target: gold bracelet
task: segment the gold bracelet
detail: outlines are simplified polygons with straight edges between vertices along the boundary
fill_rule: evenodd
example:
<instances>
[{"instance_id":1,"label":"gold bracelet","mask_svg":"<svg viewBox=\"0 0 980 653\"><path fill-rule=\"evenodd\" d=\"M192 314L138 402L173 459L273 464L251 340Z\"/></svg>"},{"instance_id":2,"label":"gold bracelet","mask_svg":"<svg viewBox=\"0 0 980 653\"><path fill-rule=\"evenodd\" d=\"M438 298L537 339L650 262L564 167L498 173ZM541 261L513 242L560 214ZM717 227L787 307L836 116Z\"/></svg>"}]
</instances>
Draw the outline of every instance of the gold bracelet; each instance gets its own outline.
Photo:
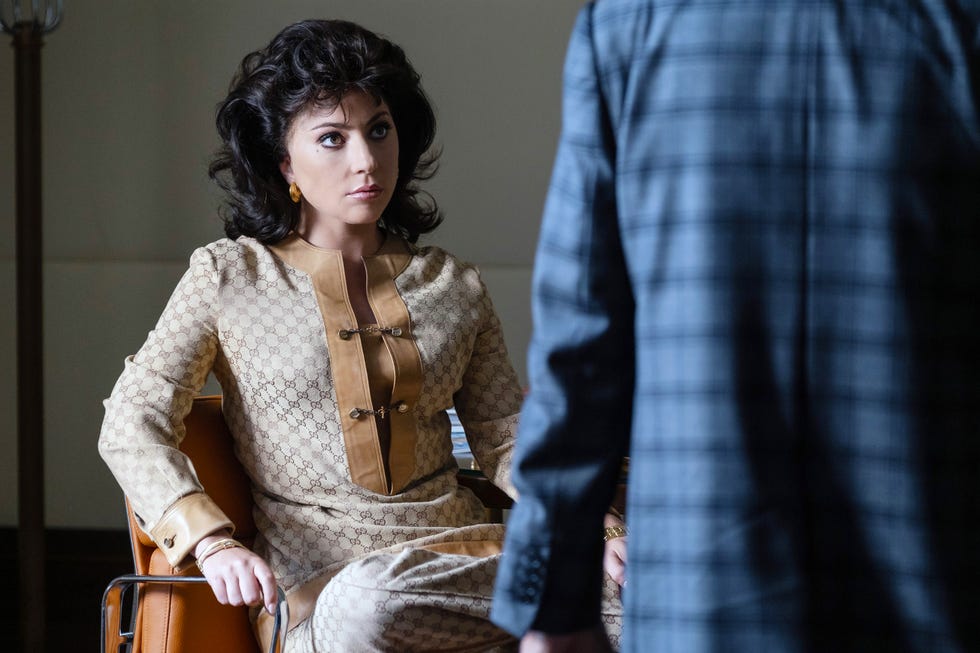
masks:
<instances>
[{"instance_id":1,"label":"gold bracelet","mask_svg":"<svg viewBox=\"0 0 980 653\"><path fill-rule=\"evenodd\" d=\"M201 573L204 574L203 563L210 557L220 551L231 548L246 548L242 543L232 538L222 538L212 543L205 548L197 558L196 564Z\"/></svg>"},{"instance_id":2,"label":"gold bracelet","mask_svg":"<svg viewBox=\"0 0 980 653\"><path fill-rule=\"evenodd\" d=\"M605 542L618 538L625 537L628 535L628 531L625 527L619 526L613 526L611 527L605 527L603 531L603 538Z\"/></svg>"}]
</instances>

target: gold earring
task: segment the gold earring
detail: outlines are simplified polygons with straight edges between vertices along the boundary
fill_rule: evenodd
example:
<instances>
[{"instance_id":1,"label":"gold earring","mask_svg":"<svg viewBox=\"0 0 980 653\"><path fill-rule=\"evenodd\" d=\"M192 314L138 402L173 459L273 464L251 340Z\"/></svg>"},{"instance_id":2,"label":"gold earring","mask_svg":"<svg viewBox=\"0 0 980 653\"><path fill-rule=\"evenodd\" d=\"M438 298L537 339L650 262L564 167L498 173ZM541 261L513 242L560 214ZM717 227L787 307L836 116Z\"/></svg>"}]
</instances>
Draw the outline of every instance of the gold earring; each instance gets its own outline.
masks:
<instances>
[{"instance_id":1,"label":"gold earring","mask_svg":"<svg viewBox=\"0 0 980 653\"><path fill-rule=\"evenodd\" d=\"M294 203L299 203L301 199L302 195L301 190L295 182L292 182L289 187L289 195L291 199Z\"/></svg>"}]
</instances>

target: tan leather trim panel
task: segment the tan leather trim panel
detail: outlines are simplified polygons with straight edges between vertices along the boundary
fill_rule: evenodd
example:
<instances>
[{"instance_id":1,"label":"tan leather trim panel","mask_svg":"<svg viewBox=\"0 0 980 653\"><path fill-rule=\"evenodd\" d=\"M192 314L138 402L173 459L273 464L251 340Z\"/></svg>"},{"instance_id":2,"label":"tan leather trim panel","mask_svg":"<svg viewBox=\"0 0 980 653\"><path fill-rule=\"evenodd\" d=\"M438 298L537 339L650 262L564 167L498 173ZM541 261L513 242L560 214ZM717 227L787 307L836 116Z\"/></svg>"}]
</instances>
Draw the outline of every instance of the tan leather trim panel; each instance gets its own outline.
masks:
<instances>
[{"instance_id":1,"label":"tan leather trim panel","mask_svg":"<svg viewBox=\"0 0 980 653\"><path fill-rule=\"evenodd\" d=\"M419 546L420 548L439 553L471 556L476 557L487 557L501 553L503 544L502 540L470 540L468 541L451 541Z\"/></svg>"},{"instance_id":2,"label":"tan leather trim panel","mask_svg":"<svg viewBox=\"0 0 980 653\"><path fill-rule=\"evenodd\" d=\"M405 405L405 412L392 411L389 415L392 436L388 457L389 479L386 473L375 420L368 415L352 416L350 411L355 408L373 408L364 348L360 337L341 339L339 331L358 327L347 294L342 258L339 251L317 248L294 234L270 249L286 263L310 276L322 316L351 477L354 483L380 494L393 494L405 489L415 471L415 452L417 441L417 423L414 413L422 383L421 357L413 336L410 314L393 281L409 264L412 254L403 240L393 237L388 238L377 255L364 258L368 287L368 299L379 327L401 329L398 336L386 332L381 336L391 358L394 376L391 398L391 406Z\"/></svg>"},{"instance_id":3,"label":"tan leather trim panel","mask_svg":"<svg viewBox=\"0 0 980 653\"><path fill-rule=\"evenodd\" d=\"M233 531L235 526L209 496L203 493L194 493L183 497L170 506L149 534L158 547L164 554L170 565L178 570L185 568L191 563L189 556L194 546L204 537L220 529L227 528Z\"/></svg>"},{"instance_id":4,"label":"tan leather trim panel","mask_svg":"<svg viewBox=\"0 0 980 653\"><path fill-rule=\"evenodd\" d=\"M406 412L393 411L390 415L391 440L388 457L388 464L391 476L391 494L396 494L406 487L414 474L416 461L417 425L415 410L422 386L422 369L421 356L413 335L410 315L407 306L399 294L394 279L408 266L412 255L401 240L390 239L378 256L364 258L368 280L368 297L371 307L380 326L401 329L400 335L383 334L383 340L391 356L394 370L391 405L405 405Z\"/></svg>"}]
</instances>

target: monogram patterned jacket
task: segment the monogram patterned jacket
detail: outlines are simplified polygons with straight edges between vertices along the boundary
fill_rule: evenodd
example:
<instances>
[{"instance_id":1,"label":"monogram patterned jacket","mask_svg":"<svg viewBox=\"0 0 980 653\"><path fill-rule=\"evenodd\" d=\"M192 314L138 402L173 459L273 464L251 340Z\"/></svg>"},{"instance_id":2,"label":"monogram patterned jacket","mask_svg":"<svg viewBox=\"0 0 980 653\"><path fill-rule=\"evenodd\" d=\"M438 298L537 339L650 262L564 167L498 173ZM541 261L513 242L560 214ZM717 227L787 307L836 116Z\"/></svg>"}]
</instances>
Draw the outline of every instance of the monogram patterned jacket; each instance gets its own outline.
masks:
<instances>
[{"instance_id":1,"label":"monogram patterned jacket","mask_svg":"<svg viewBox=\"0 0 980 653\"><path fill-rule=\"evenodd\" d=\"M188 459L176 448L183 436L182 421L210 371L215 374L224 394L223 411L236 444L236 454L251 479L259 537L256 546L291 595L292 614L300 620L328 579L351 560L382 549L413 543L465 548L485 539L499 540L501 531L479 525L483 508L470 491L457 485L447 409L455 404L477 462L493 482L510 493L509 463L522 392L506 351L498 319L477 270L436 247L417 247L390 235L377 255L365 258L369 300L378 324L358 325L348 302L340 252L317 248L295 236L271 247L249 238L224 239L197 250L158 323L139 352L126 360L124 371L107 401L99 448L146 530L177 568L188 565L194 544L203 536L231 522L205 494ZM379 438L378 415L389 421L390 443L386 448ZM387 404L376 405L378 377L385 379Z\"/></svg>"}]
</instances>

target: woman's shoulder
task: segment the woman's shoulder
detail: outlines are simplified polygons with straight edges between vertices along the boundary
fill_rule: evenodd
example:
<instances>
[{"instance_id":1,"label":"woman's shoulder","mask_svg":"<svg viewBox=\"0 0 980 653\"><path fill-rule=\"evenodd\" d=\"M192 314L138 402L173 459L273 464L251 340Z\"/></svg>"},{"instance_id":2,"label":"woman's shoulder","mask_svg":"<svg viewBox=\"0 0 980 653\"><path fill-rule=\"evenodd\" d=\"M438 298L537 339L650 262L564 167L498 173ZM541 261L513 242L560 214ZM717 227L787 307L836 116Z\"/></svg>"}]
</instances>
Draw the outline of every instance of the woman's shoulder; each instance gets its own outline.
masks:
<instances>
[{"instance_id":1,"label":"woman's shoulder","mask_svg":"<svg viewBox=\"0 0 980 653\"><path fill-rule=\"evenodd\" d=\"M439 267L449 267L462 270L465 269L471 269L475 270L476 266L466 261L437 245L420 245L414 244L409 246L413 252L413 256L428 265Z\"/></svg>"},{"instance_id":2,"label":"woman's shoulder","mask_svg":"<svg viewBox=\"0 0 980 653\"><path fill-rule=\"evenodd\" d=\"M413 257L417 262L422 277L433 281L450 282L456 285L461 284L478 293L484 293L484 288L477 266L457 256L437 245L411 245Z\"/></svg>"},{"instance_id":3,"label":"woman's shoulder","mask_svg":"<svg viewBox=\"0 0 980 653\"><path fill-rule=\"evenodd\" d=\"M243 236L233 239L225 237L206 244L198 248L198 252L202 250L216 256L228 256L233 257L246 255L246 253L260 249L266 249L264 245L252 238Z\"/></svg>"},{"instance_id":4,"label":"woman's shoulder","mask_svg":"<svg viewBox=\"0 0 980 653\"><path fill-rule=\"evenodd\" d=\"M191 257L192 264L197 260L206 260L217 269L245 267L254 267L257 261L272 256L267 246L252 237L242 236L236 239L222 238L200 247L194 251Z\"/></svg>"}]
</instances>

